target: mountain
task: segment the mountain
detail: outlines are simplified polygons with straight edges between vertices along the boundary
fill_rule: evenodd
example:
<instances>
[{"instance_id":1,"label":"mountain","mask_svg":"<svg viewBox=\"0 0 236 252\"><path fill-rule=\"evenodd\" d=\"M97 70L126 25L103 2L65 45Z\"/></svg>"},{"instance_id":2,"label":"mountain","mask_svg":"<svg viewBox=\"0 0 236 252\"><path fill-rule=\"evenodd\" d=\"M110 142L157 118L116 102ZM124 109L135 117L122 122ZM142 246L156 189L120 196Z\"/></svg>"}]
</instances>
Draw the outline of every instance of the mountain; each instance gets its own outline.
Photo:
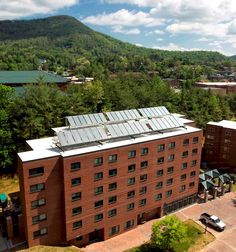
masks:
<instances>
[{"instance_id":1,"label":"mountain","mask_svg":"<svg viewBox=\"0 0 236 252\"><path fill-rule=\"evenodd\" d=\"M111 37L92 30L74 18L69 16L54 16L49 18L29 20L5 21L0 21L0 70L28 70L37 69L41 67L46 70L56 71L60 73L67 69L72 70L75 74L93 75L98 76L99 74L112 72L141 71L157 71L164 77L171 77L175 71L168 73L167 68L175 68L179 66L184 66L201 65L207 67L215 66L231 60L218 52L206 52L202 51L194 52L173 52L143 48L120 41ZM165 74L161 74L164 70Z\"/></svg>"},{"instance_id":2,"label":"mountain","mask_svg":"<svg viewBox=\"0 0 236 252\"><path fill-rule=\"evenodd\" d=\"M235 60L236 60L236 55L234 55L230 57L230 59Z\"/></svg>"}]
</instances>

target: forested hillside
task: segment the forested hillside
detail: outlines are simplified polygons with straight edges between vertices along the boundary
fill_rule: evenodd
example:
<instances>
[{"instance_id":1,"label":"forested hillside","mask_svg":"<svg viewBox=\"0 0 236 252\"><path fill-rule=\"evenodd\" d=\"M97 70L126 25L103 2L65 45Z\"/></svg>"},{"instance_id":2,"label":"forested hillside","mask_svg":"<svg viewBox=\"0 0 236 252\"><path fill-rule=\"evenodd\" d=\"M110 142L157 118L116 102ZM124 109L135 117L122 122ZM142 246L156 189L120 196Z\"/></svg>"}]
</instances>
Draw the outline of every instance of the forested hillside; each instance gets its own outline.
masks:
<instances>
[{"instance_id":1,"label":"forested hillside","mask_svg":"<svg viewBox=\"0 0 236 252\"><path fill-rule=\"evenodd\" d=\"M37 69L41 67L45 70L49 70L61 73L66 70L72 70L74 74L100 77L101 75L105 75L116 72L137 72L154 71L158 72L161 77L176 77L176 73L185 72L189 70L193 73L194 77L198 77L202 74L207 74L215 68L220 68L224 65L230 65L234 64L230 59L217 52L207 52L203 51L193 52L173 52L143 48L116 40L108 36L94 31L89 28L74 18L67 16L56 16L43 19L39 19L23 21L0 21L0 70L28 70ZM178 78L185 78L184 74L179 74Z\"/></svg>"}]
</instances>

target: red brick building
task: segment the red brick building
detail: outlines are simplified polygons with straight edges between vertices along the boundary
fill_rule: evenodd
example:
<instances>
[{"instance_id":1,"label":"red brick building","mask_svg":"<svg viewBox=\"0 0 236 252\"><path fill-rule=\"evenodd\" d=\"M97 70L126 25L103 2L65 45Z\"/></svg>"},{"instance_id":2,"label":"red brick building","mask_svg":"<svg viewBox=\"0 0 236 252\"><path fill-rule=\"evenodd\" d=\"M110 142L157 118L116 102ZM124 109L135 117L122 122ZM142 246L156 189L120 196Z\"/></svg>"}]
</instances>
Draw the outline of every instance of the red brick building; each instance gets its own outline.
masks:
<instances>
[{"instance_id":1,"label":"red brick building","mask_svg":"<svg viewBox=\"0 0 236 252\"><path fill-rule=\"evenodd\" d=\"M236 172L236 122L224 120L219 122L210 122L207 124L205 136L205 142L204 146L205 158L208 166L222 170L227 170L231 171Z\"/></svg>"},{"instance_id":2,"label":"red brick building","mask_svg":"<svg viewBox=\"0 0 236 252\"><path fill-rule=\"evenodd\" d=\"M104 240L133 228L145 221L156 218L182 207L195 202L198 188L198 179L201 153L202 133L200 129L190 126L192 122L171 114L163 107L151 108L75 116L67 118L68 126L54 129L56 133L55 137L27 141L30 150L19 154L19 169L22 203L26 235L29 247L40 244L48 245L69 244L81 246L93 241Z\"/></svg>"}]
</instances>

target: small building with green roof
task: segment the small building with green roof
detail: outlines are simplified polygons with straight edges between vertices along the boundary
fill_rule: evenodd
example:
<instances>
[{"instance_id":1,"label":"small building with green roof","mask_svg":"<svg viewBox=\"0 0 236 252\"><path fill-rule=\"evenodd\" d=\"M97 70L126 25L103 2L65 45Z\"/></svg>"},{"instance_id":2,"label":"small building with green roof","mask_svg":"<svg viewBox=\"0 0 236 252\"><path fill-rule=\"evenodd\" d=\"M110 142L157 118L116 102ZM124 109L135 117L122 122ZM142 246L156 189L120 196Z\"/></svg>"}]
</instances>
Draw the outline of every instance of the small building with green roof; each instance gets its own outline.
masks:
<instances>
[{"instance_id":1,"label":"small building with green roof","mask_svg":"<svg viewBox=\"0 0 236 252\"><path fill-rule=\"evenodd\" d=\"M16 88L17 93L24 85L29 84L36 84L40 82L38 81L42 81L49 84L58 84L61 89L66 89L66 84L67 86L68 81L67 79L61 76L51 73L44 71L34 70L32 71L0 71L0 84L1 84Z\"/></svg>"}]
</instances>

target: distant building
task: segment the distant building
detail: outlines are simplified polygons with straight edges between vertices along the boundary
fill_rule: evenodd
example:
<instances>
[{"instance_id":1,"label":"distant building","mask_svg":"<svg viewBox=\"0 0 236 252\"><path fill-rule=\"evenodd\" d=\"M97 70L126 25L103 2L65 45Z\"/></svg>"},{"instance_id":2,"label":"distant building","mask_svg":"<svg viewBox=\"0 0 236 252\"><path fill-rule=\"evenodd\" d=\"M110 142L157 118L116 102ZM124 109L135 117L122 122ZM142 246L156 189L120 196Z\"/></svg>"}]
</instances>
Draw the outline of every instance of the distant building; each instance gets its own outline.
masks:
<instances>
[{"instance_id":1,"label":"distant building","mask_svg":"<svg viewBox=\"0 0 236 252\"><path fill-rule=\"evenodd\" d=\"M204 150L205 156L205 160L209 167L216 168L222 170L228 170L236 173L236 122L224 120L219 122L209 122L206 127L205 138Z\"/></svg>"},{"instance_id":2,"label":"distant building","mask_svg":"<svg viewBox=\"0 0 236 252\"><path fill-rule=\"evenodd\" d=\"M195 87L207 90L211 90L213 93L218 94L225 95L229 93L236 93L236 82L196 82L195 85Z\"/></svg>"},{"instance_id":3,"label":"distant building","mask_svg":"<svg viewBox=\"0 0 236 252\"><path fill-rule=\"evenodd\" d=\"M17 90L15 91L20 91L24 85L29 84L36 84L41 80L45 82L46 83L53 83L58 85L62 90L66 89L66 88L68 81L67 79L55 74L42 71L34 70L36 71L0 71L0 84L2 84L8 86L13 87Z\"/></svg>"},{"instance_id":4,"label":"distant building","mask_svg":"<svg viewBox=\"0 0 236 252\"><path fill-rule=\"evenodd\" d=\"M157 107L75 116L67 117L68 126L54 129L55 137L31 140L27 141L30 150L19 154L19 177L26 238L29 246L40 245L72 244L82 246L92 242L109 239L114 236L125 232L148 220L160 217L195 202L197 198L202 140L202 130L191 126L192 121L184 119L179 115L170 114L165 107Z\"/></svg>"},{"instance_id":5,"label":"distant building","mask_svg":"<svg viewBox=\"0 0 236 252\"><path fill-rule=\"evenodd\" d=\"M91 82L95 79L91 77L79 77L79 78L75 76L69 76L65 78L71 83L76 84L84 84L90 82Z\"/></svg>"}]
</instances>

